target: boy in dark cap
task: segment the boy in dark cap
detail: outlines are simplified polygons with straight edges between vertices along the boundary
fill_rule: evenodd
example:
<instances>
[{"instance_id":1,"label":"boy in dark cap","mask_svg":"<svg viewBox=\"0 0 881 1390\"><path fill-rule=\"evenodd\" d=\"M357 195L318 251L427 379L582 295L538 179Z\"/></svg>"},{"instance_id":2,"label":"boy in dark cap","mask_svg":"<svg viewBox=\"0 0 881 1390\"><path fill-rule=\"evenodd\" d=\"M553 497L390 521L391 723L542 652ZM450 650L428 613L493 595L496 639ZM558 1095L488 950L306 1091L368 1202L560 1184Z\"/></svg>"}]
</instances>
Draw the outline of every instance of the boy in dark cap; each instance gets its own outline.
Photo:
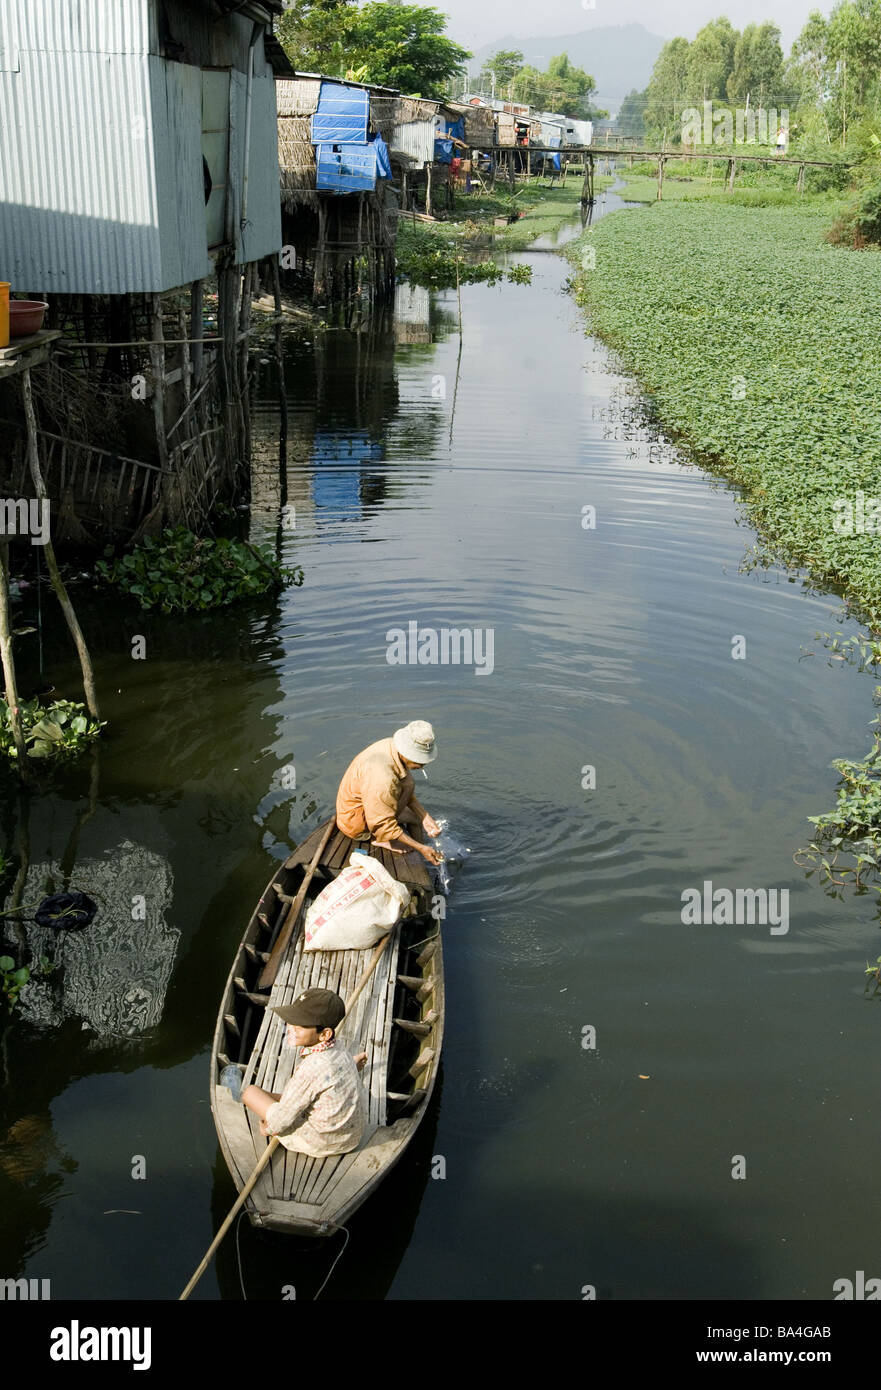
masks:
<instances>
[{"instance_id":1,"label":"boy in dark cap","mask_svg":"<svg viewBox=\"0 0 881 1390\"><path fill-rule=\"evenodd\" d=\"M261 1133L267 1136L276 1135L286 1148L319 1157L350 1152L360 1145L366 1121L366 1100L359 1072L368 1058L365 1052L353 1059L335 1037L335 1028L345 1016L345 1005L339 995L326 989L309 989L302 992L292 1004L273 1010L287 1023L286 1044L302 1049L293 1074L280 1096L250 1084L242 1094L241 1101L261 1119Z\"/></svg>"}]
</instances>

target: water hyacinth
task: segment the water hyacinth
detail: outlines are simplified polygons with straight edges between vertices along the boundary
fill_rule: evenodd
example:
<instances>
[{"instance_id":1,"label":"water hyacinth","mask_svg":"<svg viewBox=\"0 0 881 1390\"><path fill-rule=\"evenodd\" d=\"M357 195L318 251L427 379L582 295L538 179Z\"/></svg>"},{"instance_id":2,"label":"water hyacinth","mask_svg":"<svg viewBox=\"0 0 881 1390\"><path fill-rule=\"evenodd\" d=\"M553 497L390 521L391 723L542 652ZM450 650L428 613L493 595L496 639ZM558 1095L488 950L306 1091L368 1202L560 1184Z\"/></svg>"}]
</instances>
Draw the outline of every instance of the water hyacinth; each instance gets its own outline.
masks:
<instances>
[{"instance_id":1,"label":"water hyacinth","mask_svg":"<svg viewBox=\"0 0 881 1390\"><path fill-rule=\"evenodd\" d=\"M874 531L842 528L843 507L861 492L870 500L881 496L881 257L831 246L824 240L829 214L818 208L750 208L663 202L645 213L624 212L603 220L569 251L577 265L589 240L595 251L595 268L576 277L575 295L588 314L590 328L613 346L649 391L658 420L675 437L689 444L701 463L745 486L747 512L784 562L807 567L818 581L840 588L875 628L881 626L881 547Z\"/></svg>"}]
</instances>

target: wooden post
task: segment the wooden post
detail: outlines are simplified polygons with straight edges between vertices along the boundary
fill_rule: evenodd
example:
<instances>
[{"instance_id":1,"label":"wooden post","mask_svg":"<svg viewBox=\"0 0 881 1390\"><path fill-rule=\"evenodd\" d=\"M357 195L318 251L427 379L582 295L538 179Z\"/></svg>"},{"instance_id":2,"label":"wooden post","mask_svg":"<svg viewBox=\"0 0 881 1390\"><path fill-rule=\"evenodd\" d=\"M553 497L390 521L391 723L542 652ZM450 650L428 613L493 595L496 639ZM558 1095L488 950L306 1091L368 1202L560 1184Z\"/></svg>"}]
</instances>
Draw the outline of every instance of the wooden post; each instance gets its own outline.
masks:
<instances>
[{"instance_id":1,"label":"wooden post","mask_svg":"<svg viewBox=\"0 0 881 1390\"><path fill-rule=\"evenodd\" d=\"M730 158L728 165L728 191L733 193L736 171L736 159Z\"/></svg>"},{"instance_id":2,"label":"wooden post","mask_svg":"<svg viewBox=\"0 0 881 1390\"><path fill-rule=\"evenodd\" d=\"M190 337L194 340L192 344L192 381L193 391L197 390L202 381L204 353L202 340L204 336L203 323L203 281L199 279L191 283L190 300Z\"/></svg>"},{"instance_id":3,"label":"wooden post","mask_svg":"<svg viewBox=\"0 0 881 1390\"><path fill-rule=\"evenodd\" d=\"M426 183L425 209L426 215L433 216L432 197L432 176L433 166L430 161L426 167L427 176Z\"/></svg>"},{"instance_id":4,"label":"wooden post","mask_svg":"<svg viewBox=\"0 0 881 1390\"><path fill-rule=\"evenodd\" d=\"M805 188L805 164L803 161L799 167L797 186L797 192L800 194L804 194Z\"/></svg>"},{"instance_id":5,"label":"wooden post","mask_svg":"<svg viewBox=\"0 0 881 1390\"><path fill-rule=\"evenodd\" d=\"M658 160L657 193L657 200L662 200L662 195L665 160L662 155Z\"/></svg>"},{"instance_id":6,"label":"wooden post","mask_svg":"<svg viewBox=\"0 0 881 1390\"><path fill-rule=\"evenodd\" d=\"M44 548L51 581L78 652L82 673L87 706L94 719L100 719L92 666L87 646L59 570L51 540L47 540ZM41 502L48 499L39 461L36 420L33 404L30 370L25 368L22 375L22 386L27 432L27 450L29 466L37 497Z\"/></svg>"},{"instance_id":7,"label":"wooden post","mask_svg":"<svg viewBox=\"0 0 881 1390\"><path fill-rule=\"evenodd\" d=\"M26 746L21 726L12 642L9 597L9 578L8 543L5 539L0 546L0 651L5 682L5 695L9 713L12 732L22 779L27 782L29 772Z\"/></svg>"},{"instance_id":8,"label":"wooden post","mask_svg":"<svg viewBox=\"0 0 881 1390\"><path fill-rule=\"evenodd\" d=\"M154 424L159 462L162 468L166 469L168 465L168 451L165 412L165 361L164 336L162 318L162 299L160 293L152 296L151 313L152 321L150 354L153 378L153 402Z\"/></svg>"},{"instance_id":9,"label":"wooden post","mask_svg":"<svg viewBox=\"0 0 881 1390\"><path fill-rule=\"evenodd\" d=\"M288 430L288 419L284 365L282 310L282 304L278 256L274 254L271 258L273 292L276 316L275 341L278 378L280 425L279 458L282 486L282 502L286 501L286 450Z\"/></svg>"}]
</instances>

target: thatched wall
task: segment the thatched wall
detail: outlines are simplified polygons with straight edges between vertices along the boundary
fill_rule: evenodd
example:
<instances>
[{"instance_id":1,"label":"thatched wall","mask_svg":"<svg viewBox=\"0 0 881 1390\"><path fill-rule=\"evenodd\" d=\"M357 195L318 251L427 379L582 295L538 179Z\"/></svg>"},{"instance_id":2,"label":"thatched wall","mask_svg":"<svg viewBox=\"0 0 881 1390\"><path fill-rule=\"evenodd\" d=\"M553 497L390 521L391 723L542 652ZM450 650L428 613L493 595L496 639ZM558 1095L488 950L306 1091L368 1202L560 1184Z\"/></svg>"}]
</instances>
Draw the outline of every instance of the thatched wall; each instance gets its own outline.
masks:
<instances>
[{"instance_id":1,"label":"thatched wall","mask_svg":"<svg viewBox=\"0 0 881 1390\"><path fill-rule=\"evenodd\" d=\"M310 79L285 79L276 81L276 107L278 116L310 116L317 110L321 86L320 80Z\"/></svg>"},{"instance_id":2,"label":"thatched wall","mask_svg":"<svg viewBox=\"0 0 881 1390\"><path fill-rule=\"evenodd\" d=\"M315 150L311 142L311 115L280 116L278 120L278 147L282 204L291 211L294 206L308 205L317 209Z\"/></svg>"},{"instance_id":3,"label":"thatched wall","mask_svg":"<svg viewBox=\"0 0 881 1390\"><path fill-rule=\"evenodd\" d=\"M451 108L457 117L464 116L465 124L465 142L474 146L492 145L494 141L495 121L495 114L491 108L474 106L469 104L453 103Z\"/></svg>"}]
</instances>

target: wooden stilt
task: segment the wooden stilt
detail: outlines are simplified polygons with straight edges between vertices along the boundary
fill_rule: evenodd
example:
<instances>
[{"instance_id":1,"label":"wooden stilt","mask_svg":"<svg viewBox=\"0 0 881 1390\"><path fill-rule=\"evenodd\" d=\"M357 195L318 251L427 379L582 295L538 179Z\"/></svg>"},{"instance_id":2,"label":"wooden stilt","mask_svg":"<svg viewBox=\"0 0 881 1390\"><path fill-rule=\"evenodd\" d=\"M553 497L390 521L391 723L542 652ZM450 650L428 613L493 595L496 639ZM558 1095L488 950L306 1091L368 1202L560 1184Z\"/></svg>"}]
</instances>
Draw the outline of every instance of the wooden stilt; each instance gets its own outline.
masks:
<instances>
[{"instance_id":1,"label":"wooden stilt","mask_svg":"<svg viewBox=\"0 0 881 1390\"><path fill-rule=\"evenodd\" d=\"M94 718L100 719L97 697L91 660L84 637L59 570L51 539L46 541L44 549L51 581L76 647L81 667L87 707ZM22 374L22 387L27 433L27 453L31 475L37 498L49 504L39 461L36 418L34 410L30 370L26 368Z\"/></svg>"},{"instance_id":2,"label":"wooden stilt","mask_svg":"<svg viewBox=\"0 0 881 1390\"><path fill-rule=\"evenodd\" d=\"M286 450L288 430L288 418L284 364L282 305L279 264L277 255L271 258L273 293L276 317L275 334L275 342L280 420L279 443L279 464L281 472L282 490L282 503L286 502Z\"/></svg>"},{"instance_id":3,"label":"wooden stilt","mask_svg":"<svg viewBox=\"0 0 881 1390\"><path fill-rule=\"evenodd\" d=\"M29 771L27 753L20 719L12 640L9 598L9 575L8 542L4 539L0 545L0 652L5 683L5 697L9 712L10 724L17 753L19 768L23 781L28 781Z\"/></svg>"}]
</instances>

